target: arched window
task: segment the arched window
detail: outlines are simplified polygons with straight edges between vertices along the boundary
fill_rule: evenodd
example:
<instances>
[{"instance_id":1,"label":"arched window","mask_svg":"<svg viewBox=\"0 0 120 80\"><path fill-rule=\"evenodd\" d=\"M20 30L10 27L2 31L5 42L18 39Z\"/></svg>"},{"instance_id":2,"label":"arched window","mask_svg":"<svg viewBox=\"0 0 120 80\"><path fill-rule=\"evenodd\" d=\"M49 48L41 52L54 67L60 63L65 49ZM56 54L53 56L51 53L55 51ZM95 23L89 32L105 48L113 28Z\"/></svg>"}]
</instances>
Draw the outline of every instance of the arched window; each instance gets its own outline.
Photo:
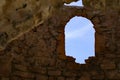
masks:
<instances>
[{"instance_id":1,"label":"arched window","mask_svg":"<svg viewBox=\"0 0 120 80\"><path fill-rule=\"evenodd\" d=\"M69 56L74 56L72 57L76 58L76 62L79 63L85 63L84 61L90 56L95 56L95 47L94 49L95 39L94 41L95 36L94 38L95 34L94 36L95 31L93 27L93 25L90 20L86 19L88 18L80 17L76 17L72 18L66 25L65 28L65 47L66 55Z\"/></svg>"}]
</instances>

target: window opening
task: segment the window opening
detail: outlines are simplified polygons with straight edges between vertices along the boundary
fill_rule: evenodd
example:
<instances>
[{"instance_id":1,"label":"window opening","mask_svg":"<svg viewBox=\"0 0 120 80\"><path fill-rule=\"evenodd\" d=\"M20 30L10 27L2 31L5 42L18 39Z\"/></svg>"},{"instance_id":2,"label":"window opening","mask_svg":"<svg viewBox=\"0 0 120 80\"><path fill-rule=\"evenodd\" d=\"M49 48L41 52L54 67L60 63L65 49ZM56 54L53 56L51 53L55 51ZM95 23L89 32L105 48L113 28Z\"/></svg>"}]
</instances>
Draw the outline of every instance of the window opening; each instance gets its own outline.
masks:
<instances>
[{"instance_id":1,"label":"window opening","mask_svg":"<svg viewBox=\"0 0 120 80\"><path fill-rule=\"evenodd\" d=\"M82 0L78 0L77 2L71 2L70 4L66 4L66 3L63 5L70 6L83 6Z\"/></svg>"},{"instance_id":2,"label":"window opening","mask_svg":"<svg viewBox=\"0 0 120 80\"><path fill-rule=\"evenodd\" d=\"M72 57L76 58L76 62L79 63L85 63L85 59L86 59L91 56L95 56L95 51L94 44L95 42L94 37L95 39L94 35L95 31L93 27L93 23L92 25L91 21L86 18L82 17L76 17L72 18L66 25L65 28L65 47L66 55L69 56L74 56Z\"/></svg>"}]
</instances>

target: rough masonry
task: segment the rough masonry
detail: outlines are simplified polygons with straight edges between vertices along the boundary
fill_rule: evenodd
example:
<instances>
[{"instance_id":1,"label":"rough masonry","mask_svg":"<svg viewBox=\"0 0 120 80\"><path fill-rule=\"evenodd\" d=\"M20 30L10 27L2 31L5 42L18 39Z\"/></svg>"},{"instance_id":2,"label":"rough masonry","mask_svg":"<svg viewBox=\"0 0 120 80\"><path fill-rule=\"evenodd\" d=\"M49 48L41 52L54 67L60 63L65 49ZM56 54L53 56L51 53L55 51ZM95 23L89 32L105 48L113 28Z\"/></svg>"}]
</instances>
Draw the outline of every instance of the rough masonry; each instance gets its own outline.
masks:
<instances>
[{"instance_id":1,"label":"rough masonry","mask_svg":"<svg viewBox=\"0 0 120 80\"><path fill-rule=\"evenodd\" d=\"M120 34L119 28L120 24L120 0L83 0L84 7L72 6L65 6L64 3L69 3L74 1L72 0L18 0L1 0L0 3L0 80L120 80ZM65 40L64 31L66 23L75 16L81 16L87 18L93 22L95 31L95 57L90 57L86 60L86 64L81 64L75 63L75 59L69 56L65 56ZM78 0L73 0L76 1Z\"/></svg>"}]
</instances>

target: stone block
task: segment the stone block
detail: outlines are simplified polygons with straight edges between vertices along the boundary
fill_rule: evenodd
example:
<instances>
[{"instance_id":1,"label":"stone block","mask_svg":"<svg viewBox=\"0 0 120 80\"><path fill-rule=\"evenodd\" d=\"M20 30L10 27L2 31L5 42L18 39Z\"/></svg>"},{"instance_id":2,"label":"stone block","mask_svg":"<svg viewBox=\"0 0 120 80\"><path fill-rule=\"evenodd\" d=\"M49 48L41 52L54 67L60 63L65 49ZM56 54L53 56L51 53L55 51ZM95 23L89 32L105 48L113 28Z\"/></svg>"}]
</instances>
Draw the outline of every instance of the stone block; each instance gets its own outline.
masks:
<instances>
[{"instance_id":1,"label":"stone block","mask_svg":"<svg viewBox=\"0 0 120 80\"><path fill-rule=\"evenodd\" d=\"M57 80L65 80L65 78L63 77L58 77Z\"/></svg>"},{"instance_id":2,"label":"stone block","mask_svg":"<svg viewBox=\"0 0 120 80\"><path fill-rule=\"evenodd\" d=\"M48 71L48 75L53 76L60 76L61 75L61 71L57 70L55 71Z\"/></svg>"},{"instance_id":3,"label":"stone block","mask_svg":"<svg viewBox=\"0 0 120 80\"><path fill-rule=\"evenodd\" d=\"M47 76L41 75L37 75L36 78L36 80L48 80L48 76L46 75Z\"/></svg>"},{"instance_id":4,"label":"stone block","mask_svg":"<svg viewBox=\"0 0 120 80\"><path fill-rule=\"evenodd\" d=\"M116 64L113 62L107 61L109 60L104 60L102 64L100 66L102 67L100 68L104 70L111 69L115 69L116 68Z\"/></svg>"},{"instance_id":5,"label":"stone block","mask_svg":"<svg viewBox=\"0 0 120 80\"><path fill-rule=\"evenodd\" d=\"M34 78L34 74L33 74L29 72L16 71L14 71L13 75L16 76L18 76L24 78Z\"/></svg>"},{"instance_id":6,"label":"stone block","mask_svg":"<svg viewBox=\"0 0 120 80\"><path fill-rule=\"evenodd\" d=\"M3 77L3 78L0 79L2 80L11 80L8 78Z\"/></svg>"}]
</instances>

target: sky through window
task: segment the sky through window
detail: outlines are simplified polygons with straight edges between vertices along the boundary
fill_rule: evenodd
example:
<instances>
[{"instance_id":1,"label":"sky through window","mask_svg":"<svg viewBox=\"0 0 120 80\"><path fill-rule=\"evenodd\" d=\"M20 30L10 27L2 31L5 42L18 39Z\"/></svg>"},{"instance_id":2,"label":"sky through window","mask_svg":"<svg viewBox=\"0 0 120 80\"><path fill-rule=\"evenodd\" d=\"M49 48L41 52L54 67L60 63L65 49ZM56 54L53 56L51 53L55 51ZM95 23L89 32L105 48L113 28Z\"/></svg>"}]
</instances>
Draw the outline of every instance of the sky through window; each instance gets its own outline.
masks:
<instances>
[{"instance_id":1,"label":"sky through window","mask_svg":"<svg viewBox=\"0 0 120 80\"><path fill-rule=\"evenodd\" d=\"M94 44L95 40L94 42L94 35L95 31L93 27L93 25L90 20L86 19L88 18L80 17L76 17L72 18L66 25L65 28L65 45L66 55L70 56L74 56L72 57L76 58L76 62L79 63L85 63L85 58L86 60L89 56L93 56L95 55ZM70 6L83 6L82 4L82 0L77 1L79 2L73 2L69 4L65 4L65 5Z\"/></svg>"}]
</instances>

